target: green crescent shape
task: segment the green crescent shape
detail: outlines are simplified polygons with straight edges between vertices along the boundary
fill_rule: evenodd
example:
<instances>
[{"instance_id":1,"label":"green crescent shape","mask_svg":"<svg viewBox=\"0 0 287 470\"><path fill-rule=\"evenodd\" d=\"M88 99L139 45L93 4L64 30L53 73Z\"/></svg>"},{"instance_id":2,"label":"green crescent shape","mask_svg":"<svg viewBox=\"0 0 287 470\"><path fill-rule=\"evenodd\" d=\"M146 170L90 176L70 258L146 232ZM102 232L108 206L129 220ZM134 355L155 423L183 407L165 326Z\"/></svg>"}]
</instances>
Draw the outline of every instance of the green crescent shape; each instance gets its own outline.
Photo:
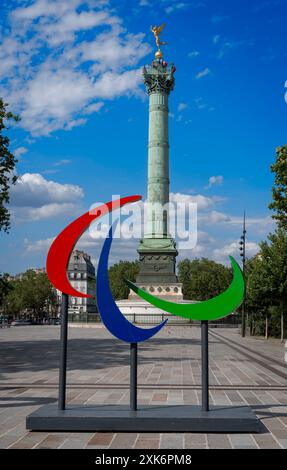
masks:
<instances>
[{"instance_id":1,"label":"green crescent shape","mask_svg":"<svg viewBox=\"0 0 287 470\"><path fill-rule=\"evenodd\" d=\"M245 294L245 283L242 271L238 264L232 256L229 256L233 270L233 279L227 290L215 297L206 301L190 304L179 304L167 301L156 297L139 288L134 284L127 280L125 281L132 290L143 299L158 308L174 315L194 320L214 320L226 317L227 316L240 306Z\"/></svg>"}]
</instances>

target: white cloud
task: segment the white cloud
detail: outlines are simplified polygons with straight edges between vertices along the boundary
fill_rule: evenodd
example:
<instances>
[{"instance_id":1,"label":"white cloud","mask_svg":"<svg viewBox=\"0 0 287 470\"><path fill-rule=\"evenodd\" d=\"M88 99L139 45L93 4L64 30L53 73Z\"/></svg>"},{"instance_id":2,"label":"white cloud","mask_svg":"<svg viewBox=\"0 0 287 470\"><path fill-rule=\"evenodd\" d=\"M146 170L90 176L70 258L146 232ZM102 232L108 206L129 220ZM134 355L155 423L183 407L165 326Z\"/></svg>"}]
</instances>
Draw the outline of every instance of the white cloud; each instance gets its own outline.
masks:
<instances>
[{"instance_id":1,"label":"white cloud","mask_svg":"<svg viewBox=\"0 0 287 470\"><path fill-rule=\"evenodd\" d=\"M206 68L200 72L196 75L196 79L200 79L211 74L211 72L209 68Z\"/></svg>"},{"instance_id":2,"label":"white cloud","mask_svg":"<svg viewBox=\"0 0 287 470\"><path fill-rule=\"evenodd\" d=\"M72 162L71 161L70 159L62 159L54 163L55 168L56 167L68 165Z\"/></svg>"},{"instance_id":3,"label":"white cloud","mask_svg":"<svg viewBox=\"0 0 287 470\"><path fill-rule=\"evenodd\" d=\"M217 58L221 59L226 55L232 51L244 46L250 46L254 45L254 44L253 40L249 39L239 40L227 40L223 38L219 35L217 35L213 37L213 42L218 49Z\"/></svg>"},{"instance_id":4,"label":"white cloud","mask_svg":"<svg viewBox=\"0 0 287 470\"><path fill-rule=\"evenodd\" d=\"M10 201L12 206L25 207L23 206L38 207L52 203L68 203L80 200L83 196L83 190L79 186L68 184L62 184L52 181L46 180L42 175L35 173L26 173L19 177L15 186L12 186L10 194Z\"/></svg>"},{"instance_id":5,"label":"white cloud","mask_svg":"<svg viewBox=\"0 0 287 470\"><path fill-rule=\"evenodd\" d=\"M87 121L87 119L83 118L78 118L80 119L76 119L72 120L65 125L64 129L70 131L68 130L72 130L74 127L83 126Z\"/></svg>"},{"instance_id":6,"label":"white cloud","mask_svg":"<svg viewBox=\"0 0 287 470\"><path fill-rule=\"evenodd\" d=\"M69 9L69 2L64 0L65 1L59 2L52 0L38 0L33 2L28 6L23 7L19 8L12 12L13 17L18 20L33 20L39 17L63 14ZM78 5L81 2L77 1L71 0L70 3L74 6Z\"/></svg>"},{"instance_id":7,"label":"white cloud","mask_svg":"<svg viewBox=\"0 0 287 470\"><path fill-rule=\"evenodd\" d=\"M264 217L247 217L246 220L247 231L251 231L253 234L257 234L263 236L267 236L265 235L275 229L275 221L269 216ZM242 227L243 223L243 217L231 216L228 226L234 227L238 226Z\"/></svg>"},{"instance_id":8,"label":"white cloud","mask_svg":"<svg viewBox=\"0 0 287 470\"><path fill-rule=\"evenodd\" d=\"M30 6L16 9L12 12L11 16L15 24L20 23L25 27L34 30L36 29L39 36L42 40L46 40L49 44L54 46L74 39L76 33L80 31L86 31L92 28L106 24L114 24L120 21L118 18L110 14L108 10L96 11L92 8L87 11L79 11L78 8L88 2L80 0L36 0ZM102 2L97 2L99 7ZM38 23L42 28L37 28ZM95 8L98 5L94 3Z\"/></svg>"},{"instance_id":9,"label":"white cloud","mask_svg":"<svg viewBox=\"0 0 287 470\"><path fill-rule=\"evenodd\" d=\"M25 248L27 252L39 252L46 253L50 247L52 243L56 237L49 237L49 238L37 240L31 240L26 238L24 241ZM99 238L91 237L89 231L86 231L80 238L77 244L77 248L82 249L86 249L97 248L102 244L102 240Z\"/></svg>"},{"instance_id":10,"label":"white cloud","mask_svg":"<svg viewBox=\"0 0 287 470\"><path fill-rule=\"evenodd\" d=\"M149 45L144 43L144 34L127 34L122 37L123 28L117 26L111 31L102 33L97 36L96 40L88 42L83 42L74 50L75 56L79 55L81 61L92 61L93 65L92 69L96 74L108 70L119 70L124 67L124 68L134 66L146 55L152 50Z\"/></svg>"},{"instance_id":11,"label":"white cloud","mask_svg":"<svg viewBox=\"0 0 287 470\"><path fill-rule=\"evenodd\" d=\"M220 59L224 57L227 54L233 49L237 47L238 47L236 43L233 43L229 41L224 41L226 42L222 43L220 49L218 53L218 58Z\"/></svg>"},{"instance_id":12,"label":"white cloud","mask_svg":"<svg viewBox=\"0 0 287 470\"><path fill-rule=\"evenodd\" d=\"M187 103L182 103L184 102L180 103L179 104L177 108L178 112L180 112L187 108Z\"/></svg>"},{"instance_id":13,"label":"white cloud","mask_svg":"<svg viewBox=\"0 0 287 470\"><path fill-rule=\"evenodd\" d=\"M215 108L206 102L205 101L202 97L201 97L194 99L194 106L197 110L202 111L202 110L206 110L209 112L211 112L215 110Z\"/></svg>"},{"instance_id":14,"label":"white cloud","mask_svg":"<svg viewBox=\"0 0 287 470\"><path fill-rule=\"evenodd\" d=\"M94 95L102 98L111 99L119 96L125 94L135 94L140 95L141 93L137 86L142 82L141 68L136 70L129 70L122 73L111 72L107 72L101 76L101 78L95 83L94 90Z\"/></svg>"},{"instance_id":15,"label":"white cloud","mask_svg":"<svg viewBox=\"0 0 287 470\"><path fill-rule=\"evenodd\" d=\"M187 2L187 3L176 0L165 0L161 0L161 1L165 6L168 2L169 3L165 8L166 13L169 14L174 13L172 12L178 11L189 8L197 9L203 7L207 6L204 2L200 1L191 1Z\"/></svg>"},{"instance_id":16,"label":"white cloud","mask_svg":"<svg viewBox=\"0 0 287 470\"><path fill-rule=\"evenodd\" d=\"M79 207L78 204L70 203L52 203L50 204L46 204L40 207L11 207L12 217L18 222L36 221L48 219L55 218L62 216L73 215L79 211Z\"/></svg>"},{"instance_id":17,"label":"white cloud","mask_svg":"<svg viewBox=\"0 0 287 470\"><path fill-rule=\"evenodd\" d=\"M191 195L179 193L170 193L170 201L176 203L183 203L187 204L189 203L193 204L197 204L198 210L202 210L207 209L214 206L217 203L222 201L222 199L215 196L213 197L207 197L199 194L197 195Z\"/></svg>"},{"instance_id":18,"label":"white cloud","mask_svg":"<svg viewBox=\"0 0 287 470\"><path fill-rule=\"evenodd\" d=\"M26 238L25 240L24 238L24 243L25 249L27 253L46 252L47 252L51 245L54 240L54 238L49 238L42 240L38 240L32 241Z\"/></svg>"},{"instance_id":19,"label":"white cloud","mask_svg":"<svg viewBox=\"0 0 287 470\"><path fill-rule=\"evenodd\" d=\"M220 248L217 248L213 250L213 255L214 259L220 262L226 262L227 255L228 256L238 256L239 254L239 241L236 241L226 244ZM246 242L246 254L248 258L252 257L257 253L259 252L259 246L257 243L253 242Z\"/></svg>"},{"instance_id":20,"label":"white cloud","mask_svg":"<svg viewBox=\"0 0 287 470\"><path fill-rule=\"evenodd\" d=\"M26 173L18 178L16 185L11 188L10 197L10 208L12 216L17 222L29 221L35 221L67 215L75 215L79 210L79 204L83 196L83 191L79 186L68 184L61 184L50 180L46 180L42 175L38 174Z\"/></svg>"},{"instance_id":21,"label":"white cloud","mask_svg":"<svg viewBox=\"0 0 287 470\"><path fill-rule=\"evenodd\" d=\"M217 175L219 176L211 176L209 179L209 184L204 188L211 188L213 186L219 186L223 184L223 176L221 175Z\"/></svg>"},{"instance_id":22,"label":"white cloud","mask_svg":"<svg viewBox=\"0 0 287 470\"><path fill-rule=\"evenodd\" d=\"M62 69L55 72L44 70L39 71L37 75L27 83L25 92L21 98L23 110L21 114L23 126L34 134L48 135L51 131L61 128L70 129L69 124L73 127L84 122L72 118L75 112L81 112L84 108L86 103L95 96L93 83L87 76L79 72Z\"/></svg>"},{"instance_id":23,"label":"white cloud","mask_svg":"<svg viewBox=\"0 0 287 470\"><path fill-rule=\"evenodd\" d=\"M200 55L199 51L193 51L189 53L188 52L188 57L190 58L194 58L199 56Z\"/></svg>"},{"instance_id":24,"label":"white cloud","mask_svg":"<svg viewBox=\"0 0 287 470\"><path fill-rule=\"evenodd\" d=\"M75 126L84 124L84 117L101 109L104 99L112 99L122 95L140 95L139 85L143 82L137 64L152 48L146 43L144 34L140 33L136 34L128 33L122 24L122 19L118 17L107 1L81 0L37 0L13 10L6 28L1 30L0 37L2 44L0 55L2 83L0 93L22 117L20 125L35 135L47 135L59 129L69 130Z\"/></svg>"},{"instance_id":25,"label":"white cloud","mask_svg":"<svg viewBox=\"0 0 287 470\"><path fill-rule=\"evenodd\" d=\"M21 146L21 147L16 148L13 153L17 159L18 158L20 157L24 154L27 153L28 149L25 147Z\"/></svg>"},{"instance_id":26,"label":"white cloud","mask_svg":"<svg viewBox=\"0 0 287 470\"><path fill-rule=\"evenodd\" d=\"M202 216L199 216L199 222L207 223L208 224L212 225L224 222L229 222L232 220L230 216L226 214L216 211L212 210L214 211L209 212L209 213Z\"/></svg>"},{"instance_id":27,"label":"white cloud","mask_svg":"<svg viewBox=\"0 0 287 470\"><path fill-rule=\"evenodd\" d=\"M122 260L133 260L138 258L137 252L138 240L134 239L129 240L125 239L119 239L115 238L111 250L109 258L109 265L113 264ZM101 238L92 238L87 230L80 238L76 244L74 249L79 249L84 251L91 255L93 264L97 266L99 256L103 241L104 236ZM45 257L54 239L53 236L45 239L36 240L24 239L24 246L25 254L30 256L34 254L41 254Z\"/></svg>"},{"instance_id":28,"label":"white cloud","mask_svg":"<svg viewBox=\"0 0 287 470\"><path fill-rule=\"evenodd\" d=\"M175 3L174 3L165 8L166 13L168 14L172 13L172 12L177 10L181 10L187 7L188 5L185 3L181 2L177 2Z\"/></svg>"},{"instance_id":29,"label":"white cloud","mask_svg":"<svg viewBox=\"0 0 287 470\"><path fill-rule=\"evenodd\" d=\"M91 104L84 109L84 114L91 114L95 112L98 112L104 105L104 103L102 102L96 102Z\"/></svg>"}]
</instances>

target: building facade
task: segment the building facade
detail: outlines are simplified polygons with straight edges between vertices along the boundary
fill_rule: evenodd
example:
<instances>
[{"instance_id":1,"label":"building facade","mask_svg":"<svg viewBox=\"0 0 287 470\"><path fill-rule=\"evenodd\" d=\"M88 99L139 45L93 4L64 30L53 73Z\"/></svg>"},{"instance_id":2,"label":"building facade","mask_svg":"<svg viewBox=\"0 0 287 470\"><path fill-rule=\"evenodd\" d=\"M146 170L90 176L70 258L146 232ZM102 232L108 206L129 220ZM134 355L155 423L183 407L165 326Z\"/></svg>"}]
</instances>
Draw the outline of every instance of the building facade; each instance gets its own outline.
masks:
<instances>
[{"instance_id":1,"label":"building facade","mask_svg":"<svg viewBox=\"0 0 287 470\"><path fill-rule=\"evenodd\" d=\"M67 271L67 275L70 283L77 291L95 296L95 269L91 261L91 257L85 252L78 250L74 250L71 255ZM92 314L97 312L95 297L91 298L82 298L69 296L69 314L76 314L80 317L81 315ZM61 303L61 292L57 291L59 306Z\"/></svg>"}]
</instances>

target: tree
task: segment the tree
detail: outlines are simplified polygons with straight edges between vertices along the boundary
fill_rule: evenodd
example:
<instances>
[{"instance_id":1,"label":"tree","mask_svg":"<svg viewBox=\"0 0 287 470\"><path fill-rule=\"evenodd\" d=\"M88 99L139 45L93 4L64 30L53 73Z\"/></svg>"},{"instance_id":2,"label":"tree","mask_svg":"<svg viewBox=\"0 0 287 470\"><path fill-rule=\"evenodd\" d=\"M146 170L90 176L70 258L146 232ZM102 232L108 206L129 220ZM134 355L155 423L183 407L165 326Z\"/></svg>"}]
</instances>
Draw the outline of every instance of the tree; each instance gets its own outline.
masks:
<instances>
[{"instance_id":1,"label":"tree","mask_svg":"<svg viewBox=\"0 0 287 470\"><path fill-rule=\"evenodd\" d=\"M49 280L46 273L37 273L33 270L29 270L20 277L22 278L11 281L11 289L5 299L3 307L5 312L12 315L17 315L21 313L25 313L25 316L31 316L35 319L41 319L49 310L49 306L56 306L56 293Z\"/></svg>"},{"instance_id":2,"label":"tree","mask_svg":"<svg viewBox=\"0 0 287 470\"><path fill-rule=\"evenodd\" d=\"M252 330L252 334L255 334L255 328L259 334L263 334L265 329L265 338L268 339L268 326L270 314L270 308L272 305L272 299L270 295L270 286L268 280L265 261L264 263L260 254L247 263L248 268L245 273L247 290L246 301L248 311L251 313Z\"/></svg>"},{"instance_id":3,"label":"tree","mask_svg":"<svg viewBox=\"0 0 287 470\"><path fill-rule=\"evenodd\" d=\"M131 280L129 281L134 282L139 271L139 265L138 261L128 262L130 261L121 261L114 265L109 268L109 277L110 285L113 296L116 300L124 299L128 298L129 291L129 287L125 284L125 279Z\"/></svg>"},{"instance_id":4,"label":"tree","mask_svg":"<svg viewBox=\"0 0 287 470\"><path fill-rule=\"evenodd\" d=\"M3 304L5 298L8 294L11 289L11 287L9 281L9 275L6 273L2 274L0 274L0 309Z\"/></svg>"},{"instance_id":5,"label":"tree","mask_svg":"<svg viewBox=\"0 0 287 470\"><path fill-rule=\"evenodd\" d=\"M21 119L7 110L7 104L0 97L0 231L2 230L8 232L10 225L10 215L6 206L9 202L9 193L10 185L16 183L16 176L13 174L17 161L14 155L10 152L9 147L10 140L6 134L5 136L5 130L8 129L7 122L13 120L17 122Z\"/></svg>"},{"instance_id":6,"label":"tree","mask_svg":"<svg viewBox=\"0 0 287 470\"><path fill-rule=\"evenodd\" d=\"M276 151L277 155L275 164L271 165L271 170L275 175L275 179L274 184L272 188L272 194L273 202L268 206L276 213L271 216L278 221L278 226L287 230L287 145L280 147L278 147Z\"/></svg>"},{"instance_id":7,"label":"tree","mask_svg":"<svg viewBox=\"0 0 287 470\"><path fill-rule=\"evenodd\" d=\"M24 275L22 279L23 289L23 305L25 309L33 313L34 316L38 317L42 317L44 313L48 312L48 307L55 302L55 292L48 278L46 273L37 273L32 270L28 270Z\"/></svg>"},{"instance_id":8,"label":"tree","mask_svg":"<svg viewBox=\"0 0 287 470\"><path fill-rule=\"evenodd\" d=\"M5 297L3 301L3 303L2 307L5 314L10 315L14 317L19 315L23 309L23 301L22 297L23 291L22 287L21 282L19 279L18 279L13 280L9 281L9 291Z\"/></svg>"},{"instance_id":9,"label":"tree","mask_svg":"<svg viewBox=\"0 0 287 470\"><path fill-rule=\"evenodd\" d=\"M227 289L232 279L231 270L223 265L210 260L206 258L192 260L186 259L179 262L178 271L179 281L183 283L183 293L185 298L193 300L207 300L219 294Z\"/></svg>"},{"instance_id":10,"label":"tree","mask_svg":"<svg viewBox=\"0 0 287 470\"><path fill-rule=\"evenodd\" d=\"M280 321L281 339L283 342L284 334L284 318L286 314L287 304L287 232L282 228L278 228L275 233L269 235L267 241L260 243L260 252L254 261L253 268L248 279L248 302L255 310L264 313L266 320L266 330L268 330L268 319L271 319L276 326L276 319L280 314ZM264 336L268 336L267 331Z\"/></svg>"},{"instance_id":11,"label":"tree","mask_svg":"<svg viewBox=\"0 0 287 470\"><path fill-rule=\"evenodd\" d=\"M287 232L282 228L278 228L276 232L268 236L268 241L262 242L260 245L262 259L266 267L271 299L272 297L272 305L279 307L281 318L281 339L283 342L284 332L284 316L287 306Z\"/></svg>"}]
</instances>

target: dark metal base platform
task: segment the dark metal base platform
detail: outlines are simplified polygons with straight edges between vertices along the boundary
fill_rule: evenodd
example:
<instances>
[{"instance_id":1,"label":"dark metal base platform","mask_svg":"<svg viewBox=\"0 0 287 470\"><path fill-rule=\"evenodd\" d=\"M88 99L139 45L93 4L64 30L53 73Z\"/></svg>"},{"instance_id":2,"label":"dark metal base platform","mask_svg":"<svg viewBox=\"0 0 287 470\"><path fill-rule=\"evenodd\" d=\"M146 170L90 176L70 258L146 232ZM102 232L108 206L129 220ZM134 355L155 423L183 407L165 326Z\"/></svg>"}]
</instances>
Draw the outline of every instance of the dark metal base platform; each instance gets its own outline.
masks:
<instances>
[{"instance_id":1,"label":"dark metal base platform","mask_svg":"<svg viewBox=\"0 0 287 470\"><path fill-rule=\"evenodd\" d=\"M131 411L128 405L110 405L94 406L88 405L76 406L67 406L66 410L62 411L58 409L57 405L45 405L26 417L26 428L30 430L39 431L101 431L124 432L184 432L257 433L261 431L261 424L252 410L247 406L227 407L223 406L211 407L210 412L203 412L199 406L177 405L171 406L167 405L159 406L140 406L137 411Z\"/></svg>"}]
</instances>

